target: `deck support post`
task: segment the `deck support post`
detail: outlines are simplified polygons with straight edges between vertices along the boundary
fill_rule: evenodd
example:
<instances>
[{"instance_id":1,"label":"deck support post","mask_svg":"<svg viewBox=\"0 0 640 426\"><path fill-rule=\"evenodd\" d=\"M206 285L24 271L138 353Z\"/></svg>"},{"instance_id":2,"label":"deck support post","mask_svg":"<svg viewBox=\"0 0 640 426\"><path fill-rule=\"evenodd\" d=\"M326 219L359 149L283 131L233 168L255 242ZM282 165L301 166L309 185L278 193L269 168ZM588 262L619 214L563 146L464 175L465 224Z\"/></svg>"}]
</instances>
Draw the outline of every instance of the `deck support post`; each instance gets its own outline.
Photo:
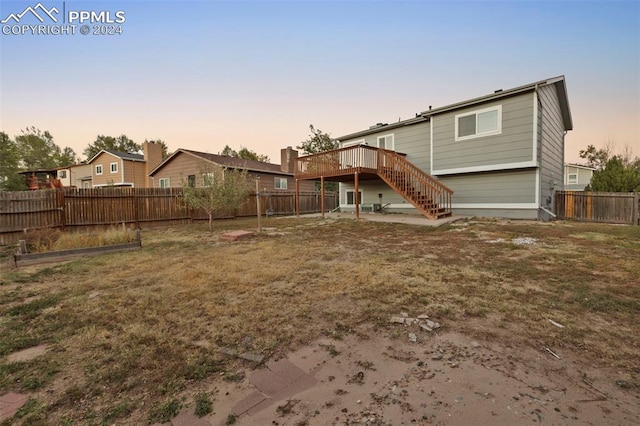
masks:
<instances>
[{"instance_id":1,"label":"deck support post","mask_svg":"<svg viewBox=\"0 0 640 426\"><path fill-rule=\"evenodd\" d=\"M355 216L356 220L359 220L359 202L360 204L359 195L359 178L357 170L354 174L354 179L355 195L354 193L355 201Z\"/></svg>"},{"instance_id":2,"label":"deck support post","mask_svg":"<svg viewBox=\"0 0 640 426\"><path fill-rule=\"evenodd\" d=\"M321 176L321 207L322 217L324 220L325 216L325 193L324 178L325 177Z\"/></svg>"},{"instance_id":3,"label":"deck support post","mask_svg":"<svg viewBox=\"0 0 640 426\"><path fill-rule=\"evenodd\" d=\"M295 183L295 210L296 216L298 219L300 214L299 207L299 179L296 178Z\"/></svg>"}]
</instances>

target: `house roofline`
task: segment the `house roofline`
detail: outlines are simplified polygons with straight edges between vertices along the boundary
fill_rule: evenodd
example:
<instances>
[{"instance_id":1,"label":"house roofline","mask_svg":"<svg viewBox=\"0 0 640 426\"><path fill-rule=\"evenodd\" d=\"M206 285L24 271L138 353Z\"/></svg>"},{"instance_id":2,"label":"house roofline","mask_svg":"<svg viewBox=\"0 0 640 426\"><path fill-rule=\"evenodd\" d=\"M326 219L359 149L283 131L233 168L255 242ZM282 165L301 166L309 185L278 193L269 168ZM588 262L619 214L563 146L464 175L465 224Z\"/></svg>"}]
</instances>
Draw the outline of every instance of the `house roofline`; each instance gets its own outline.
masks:
<instances>
[{"instance_id":1,"label":"house roofline","mask_svg":"<svg viewBox=\"0 0 640 426\"><path fill-rule=\"evenodd\" d=\"M152 177L155 174L167 164L180 152L190 155L195 158L208 162L217 166L235 169L245 169L248 171L260 173L289 176L294 176L293 173L272 170L262 169L245 164L246 165L229 165L221 164L197 154L214 155L218 154L211 154L180 148L179 148L161 163L149 172L148 176ZM248 162L252 160L244 160ZM273 163L265 163L274 165Z\"/></svg>"},{"instance_id":2,"label":"house roofline","mask_svg":"<svg viewBox=\"0 0 640 426\"><path fill-rule=\"evenodd\" d=\"M413 118L385 125L374 127L342 136L335 140L342 141L370 135L385 130L389 130L430 120L431 116L499 99L516 95L522 93L537 90L538 87L548 85L555 85L557 92L565 129L572 130L573 126L569 105L565 79L563 75L531 83L506 90L500 90L490 94L437 108L424 111Z\"/></svg>"},{"instance_id":3,"label":"house roofline","mask_svg":"<svg viewBox=\"0 0 640 426\"><path fill-rule=\"evenodd\" d=\"M428 117L438 114L471 106L499 99L516 95L522 93L537 90L539 86L555 85L557 91L565 128L567 130L573 130L573 125L569 106L565 78L563 75L531 83L502 91L502 89L490 94L437 108L420 113L421 116Z\"/></svg>"},{"instance_id":4,"label":"house roofline","mask_svg":"<svg viewBox=\"0 0 640 426\"><path fill-rule=\"evenodd\" d=\"M564 166L574 167L588 170L597 171L597 168L583 165L571 163L565 163Z\"/></svg>"},{"instance_id":5,"label":"house roofline","mask_svg":"<svg viewBox=\"0 0 640 426\"><path fill-rule=\"evenodd\" d=\"M122 156L118 155L118 151L113 151L102 149L89 160L85 164L89 164L93 162L100 154L105 153L120 159L128 161L146 162L146 161L143 156L143 159L126 158ZM139 154L122 153L122 154L133 155L141 155Z\"/></svg>"},{"instance_id":6,"label":"house roofline","mask_svg":"<svg viewBox=\"0 0 640 426\"><path fill-rule=\"evenodd\" d=\"M377 126L361 131L353 133L343 136L337 138L334 140L340 141L357 138L358 137L366 136L370 134L377 133L383 130L392 130L397 128L415 124L421 122L429 121L429 119L423 116L418 116L413 118L400 121L393 123Z\"/></svg>"}]
</instances>

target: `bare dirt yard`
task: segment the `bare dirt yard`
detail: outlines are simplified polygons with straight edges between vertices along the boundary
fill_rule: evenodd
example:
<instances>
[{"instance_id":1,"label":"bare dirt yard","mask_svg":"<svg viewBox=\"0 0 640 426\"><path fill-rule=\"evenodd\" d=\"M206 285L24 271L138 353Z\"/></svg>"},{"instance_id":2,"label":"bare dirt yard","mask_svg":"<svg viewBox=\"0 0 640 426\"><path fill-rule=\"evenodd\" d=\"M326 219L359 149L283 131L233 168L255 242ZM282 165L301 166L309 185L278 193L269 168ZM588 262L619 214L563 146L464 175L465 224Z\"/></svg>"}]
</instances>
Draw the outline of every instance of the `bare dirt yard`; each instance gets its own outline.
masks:
<instances>
[{"instance_id":1,"label":"bare dirt yard","mask_svg":"<svg viewBox=\"0 0 640 426\"><path fill-rule=\"evenodd\" d=\"M640 227L554 222L463 220L437 228L363 221L269 218L264 231L252 238L230 243L219 240L224 231L256 228L255 220L218 221L212 234L201 224L142 230L142 250L13 269L10 261L11 247L4 247L0 259L0 414L6 398L23 395L27 402L12 417L0 418L0 425L220 425L323 425L327 424L434 425L636 425L640 423Z\"/></svg>"}]
</instances>

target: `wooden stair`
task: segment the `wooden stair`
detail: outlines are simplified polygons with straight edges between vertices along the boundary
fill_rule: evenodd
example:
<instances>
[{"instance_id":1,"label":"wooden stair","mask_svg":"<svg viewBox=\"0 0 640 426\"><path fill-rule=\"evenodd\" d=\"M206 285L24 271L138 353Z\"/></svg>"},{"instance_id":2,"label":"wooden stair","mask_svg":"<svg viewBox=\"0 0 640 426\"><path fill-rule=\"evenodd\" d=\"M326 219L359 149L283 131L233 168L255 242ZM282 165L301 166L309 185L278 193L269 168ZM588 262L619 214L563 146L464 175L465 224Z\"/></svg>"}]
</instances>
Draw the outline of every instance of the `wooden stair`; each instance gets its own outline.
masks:
<instances>
[{"instance_id":1,"label":"wooden stair","mask_svg":"<svg viewBox=\"0 0 640 426\"><path fill-rule=\"evenodd\" d=\"M431 219L437 219L452 216L451 201L453 191L420 169L400 155L392 151L379 149L378 154L378 174L382 180L427 217Z\"/></svg>"}]
</instances>

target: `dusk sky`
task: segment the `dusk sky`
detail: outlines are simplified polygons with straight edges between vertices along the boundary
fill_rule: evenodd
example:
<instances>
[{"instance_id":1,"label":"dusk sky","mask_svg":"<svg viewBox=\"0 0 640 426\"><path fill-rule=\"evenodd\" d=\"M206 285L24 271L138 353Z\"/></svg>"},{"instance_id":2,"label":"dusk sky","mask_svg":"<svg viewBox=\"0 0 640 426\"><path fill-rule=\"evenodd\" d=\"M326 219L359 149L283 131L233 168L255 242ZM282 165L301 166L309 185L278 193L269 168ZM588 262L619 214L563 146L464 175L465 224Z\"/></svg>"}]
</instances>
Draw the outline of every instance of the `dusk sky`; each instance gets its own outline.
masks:
<instances>
[{"instance_id":1,"label":"dusk sky","mask_svg":"<svg viewBox=\"0 0 640 426\"><path fill-rule=\"evenodd\" d=\"M0 129L15 138L25 126L33 126L51 132L59 146L71 146L79 155L100 134L116 136L125 134L136 141L163 139L171 151L182 148L218 153L227 144L236 149L246 147L279 162L279 148L298 145L309 135L309 123L335 137L365 129L378 122L387 123L414 117L415 113L517 86L565 74L574 127L566 137L565 161L578 162L578 150L614 140L619 151L627 144L640 156L640 2L578 2L556 1L541 2L331 1L106 1L98 2L41 0L43 7L69 11L123 11L126 17L121 34L109 35L54 35L0 34ZM0 1L0 20L38 4L38 0L26 1ZM33 16L24 16L19 24L39 24Z\"/></svg>"}]
</instances>

